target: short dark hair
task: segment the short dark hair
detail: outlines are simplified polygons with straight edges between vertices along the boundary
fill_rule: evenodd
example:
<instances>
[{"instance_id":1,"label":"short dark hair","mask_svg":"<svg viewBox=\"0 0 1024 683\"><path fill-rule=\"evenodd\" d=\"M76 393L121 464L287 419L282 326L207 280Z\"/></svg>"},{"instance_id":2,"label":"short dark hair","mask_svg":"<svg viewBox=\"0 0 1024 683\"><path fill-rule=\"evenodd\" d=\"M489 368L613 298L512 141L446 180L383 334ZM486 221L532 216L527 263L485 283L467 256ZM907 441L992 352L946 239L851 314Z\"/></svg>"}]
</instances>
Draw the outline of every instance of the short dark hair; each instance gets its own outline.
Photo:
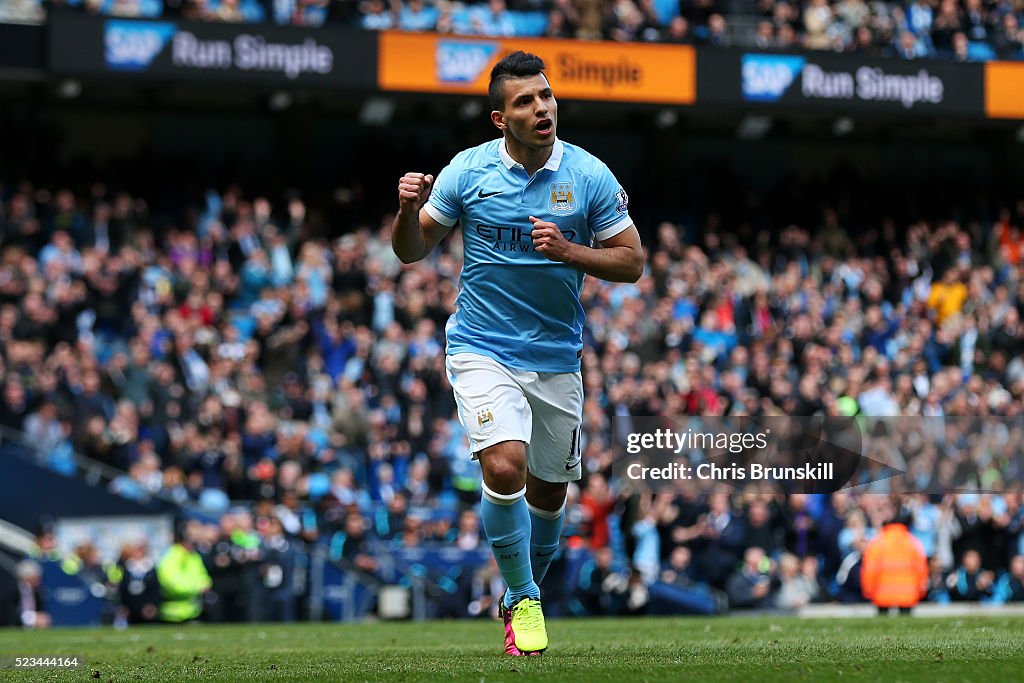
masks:
<instances>
[{"instance_id":1,"label":"short dark hair","mask_svg":"<svg viewBox=\"0 0 1024 683\"><path fill-rule=\"evenodd\" d=\"M504 106L504 82L508 80L531 77L541 73L546 67L542 59L535 55L520 50L507 55L495 64L491 72L488 93L491 106L493 110L502 110Z\"/></svg>"}]
</instances>

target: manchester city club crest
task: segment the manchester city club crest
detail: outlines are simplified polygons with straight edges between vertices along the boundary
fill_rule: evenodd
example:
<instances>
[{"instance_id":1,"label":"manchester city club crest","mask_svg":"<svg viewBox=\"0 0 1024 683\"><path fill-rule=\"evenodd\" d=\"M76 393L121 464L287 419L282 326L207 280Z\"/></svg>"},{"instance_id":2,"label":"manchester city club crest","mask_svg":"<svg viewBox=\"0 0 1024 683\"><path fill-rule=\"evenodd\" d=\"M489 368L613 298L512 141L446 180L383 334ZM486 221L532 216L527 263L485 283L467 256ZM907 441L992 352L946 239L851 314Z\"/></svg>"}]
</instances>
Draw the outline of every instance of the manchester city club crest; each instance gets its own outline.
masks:
<instances>
[{"instance_id":1,"label":"manchester city club crest","mask_svg":"<svg viewBox=\"0 0 1024 683\"><path fill-rule=\"evenodd\" d=\"M574 193L573 184L569 182L550 183L550 196L549 209L551 213L564 215L572 213L576 211L576 202Z\"/></svg>"},{"instance_id":2,"label":"manchester city club crest","mask_svg":"<svg viewBox=\"0 0 1024 683\"><path fill-rule=\"evenodd\" d=\"M490 432L496 425L492 412L488 407L477 411L477 418L479 431L484 432Z\"/></svg>"}]
</instances>

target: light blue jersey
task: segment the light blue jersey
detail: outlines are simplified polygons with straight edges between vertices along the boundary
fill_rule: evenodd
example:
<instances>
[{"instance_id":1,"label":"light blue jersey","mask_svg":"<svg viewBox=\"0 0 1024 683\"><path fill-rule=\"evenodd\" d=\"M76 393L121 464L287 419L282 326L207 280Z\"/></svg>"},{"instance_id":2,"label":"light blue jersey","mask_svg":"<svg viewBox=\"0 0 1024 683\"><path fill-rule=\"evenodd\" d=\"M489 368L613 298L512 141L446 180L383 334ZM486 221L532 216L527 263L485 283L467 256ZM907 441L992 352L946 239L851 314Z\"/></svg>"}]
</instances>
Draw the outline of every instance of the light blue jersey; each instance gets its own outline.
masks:
<instances>
[{"instance_id":1,"label":"light blue jersey","mask_svg":"<svg viewBox=\"0 0 1024 683\"><path fill-rule=\"evenodd\" d=\"M578 372L580 365L584 312L579 300L584 274L573 266L551 261L533 249L531 216L555 223L568 240L588 246L611 237L631 226L627 196L605 164L579 147L556 140L549 161L532 177L508 155L503 138L460 152L437 177L425 210L437 222L450 227L461 220L465 256L456 311L446 325L447 353L471 352L485 355L509 367L536 372Z\"/></svg>"}]
</instances>

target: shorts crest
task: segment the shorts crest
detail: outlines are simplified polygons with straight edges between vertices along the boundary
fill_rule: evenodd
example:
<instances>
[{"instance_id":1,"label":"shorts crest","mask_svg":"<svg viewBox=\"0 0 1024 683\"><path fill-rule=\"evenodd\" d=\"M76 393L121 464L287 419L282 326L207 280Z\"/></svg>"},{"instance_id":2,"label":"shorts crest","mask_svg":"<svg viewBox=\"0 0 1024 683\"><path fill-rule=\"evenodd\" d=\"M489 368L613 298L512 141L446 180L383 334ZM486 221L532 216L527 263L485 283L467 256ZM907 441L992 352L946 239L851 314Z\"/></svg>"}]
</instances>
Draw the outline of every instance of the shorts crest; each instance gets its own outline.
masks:
<instances>
[{"instance_id":1,"label":"shorts crest","mask_svg":"<svg viewBox=\"0 0 1024 683\"><path fill-rule=\"evenodd\" d=\"M492 412L488 407L477 411L477 418L479 430L482 432L490 432L496 425Z\"/></svg>"}]
</instances>

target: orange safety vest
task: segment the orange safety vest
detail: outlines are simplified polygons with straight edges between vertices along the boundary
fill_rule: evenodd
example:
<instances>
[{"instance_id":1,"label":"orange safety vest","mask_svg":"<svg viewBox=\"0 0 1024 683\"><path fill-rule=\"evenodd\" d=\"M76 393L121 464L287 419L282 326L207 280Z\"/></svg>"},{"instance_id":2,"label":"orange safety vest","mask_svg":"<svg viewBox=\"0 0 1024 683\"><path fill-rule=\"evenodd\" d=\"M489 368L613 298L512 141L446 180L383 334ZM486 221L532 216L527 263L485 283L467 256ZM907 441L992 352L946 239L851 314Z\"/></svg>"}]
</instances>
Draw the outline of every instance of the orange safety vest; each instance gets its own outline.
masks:
<instances>
[{"instance_id":1,"label":"orange safety vest","mask_svg":"<svg viewBox=\"0 0 1024 683\"><path fill-rule=\"evenodd\" d=\"M884 526L880 534L870 542L864 552L861 571L861 582L863 595L879 607L911 607L917 604L926 593L929 574L927 559L922 545L903 524L892 523Z\"/></svg>"}]
</instances>

